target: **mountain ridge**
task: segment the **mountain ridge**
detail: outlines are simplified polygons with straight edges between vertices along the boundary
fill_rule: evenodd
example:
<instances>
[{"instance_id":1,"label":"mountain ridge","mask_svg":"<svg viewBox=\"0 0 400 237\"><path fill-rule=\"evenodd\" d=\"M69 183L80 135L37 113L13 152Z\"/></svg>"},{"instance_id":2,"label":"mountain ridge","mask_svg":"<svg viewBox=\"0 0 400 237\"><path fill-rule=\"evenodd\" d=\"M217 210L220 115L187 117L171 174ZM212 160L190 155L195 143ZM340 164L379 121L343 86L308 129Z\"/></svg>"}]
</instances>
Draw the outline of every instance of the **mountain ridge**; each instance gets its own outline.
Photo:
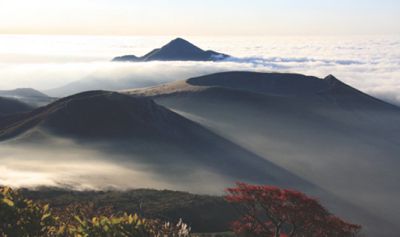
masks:
<instances>
[{"instance_id":1,"label":"mountain ridge","mask_svg":"<svg viewBox=\"0 0 400 237\"><path fill-rule=\"evenodd\" d=\"M301 186L313 187L301 179L258 157L254 154L210 131L205 127L159 105L147 98L134 97L113 92L105 91L89 91L61 99L49 105L39 108L27 113L11 116L0 120L0 140L14 145L23 144L45 144L55 139L71 139L75 142L113 156L121 157L117 161L130 162L139 162L155 168L155 173L161 173L168 172L172 169L181 169L180 165L186 164L185 169L192 169L196 170L202 167L226 178L231 181L244 180L260 181L265 178L284 186L294 183Z\"/></svg>"},{"instance_id":2,"label":"mountain ridge","mask_svg":"<svg viewBox=\"0 0 400 237\"><path fill-rule=\"evenodd\" d=\"M400 108L397 106L367 94L343 82L331 74L323 78L294 73L261 72L245 71L227 71L189 78L189 79L162 84L162 85L143 88L121 90L121 92L135 94L139 94L145 96L159 96L165 94L189 91L203 90L208 87L219 87L264 94L272 96L324 96L328 99L328 96L337 95L343 96L351 94L365 101L369 100L370 102L380 106L390 107L395 110L399 110Z\"/></svg>"},{"instance_id":3,"label":"mountain ridge","mask_svg":"<svg viewBox=\"0 0 400 237\"><path fill-rule=\"evenodd\" d=\"M212 131L255 153L267 160L284 168L329 191L369 212L377 215L381 220L382 225L388 224L386 231L382 236L396 236L398 229L391 221L400 218L393 208L397 203L400 192L394 192L390 190L400 190L399 184L393 180L400 178L396 171L400 164L398 157L400 140L400 109L396 106L374 98L348 85L331 75L324 78L311 77L297 74L245 72L223 72L147 88L123 91L134 96L152 97L156 102L208 128ZM364 219L364 214L351 211L325 196L316 194L342 216L347 217L354 222L362 224L367 233L380 233L374 227L374 221ZM363 198L359 196L361 192L365 194ZM381 174L391 174L390 177ZM379 197L373 196L379 192Z\"/></svg>"}]
</instances>

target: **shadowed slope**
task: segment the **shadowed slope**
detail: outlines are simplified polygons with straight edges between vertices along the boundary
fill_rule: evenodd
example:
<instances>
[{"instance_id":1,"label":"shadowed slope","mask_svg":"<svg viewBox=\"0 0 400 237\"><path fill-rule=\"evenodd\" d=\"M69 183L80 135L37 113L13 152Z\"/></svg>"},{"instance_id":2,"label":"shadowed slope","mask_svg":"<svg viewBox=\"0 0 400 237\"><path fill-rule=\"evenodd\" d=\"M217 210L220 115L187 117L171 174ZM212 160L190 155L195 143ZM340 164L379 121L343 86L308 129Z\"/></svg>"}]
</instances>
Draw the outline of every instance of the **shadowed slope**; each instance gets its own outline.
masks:
<instances>
[{"instance_id":1,"label":"shadowed slope","mask_svg":"<svg viewBox=\"0 0 400 237\"><path fill-rule=\"evenodd\" d=\"M379 100L347 85L333 76L329 75L323 79L312 76L307 76L299 74L281 73L270 73L242 72L227 72L219 73L192 78L187 80L187 84L195 86L215 86L227 88L243 90L270 95L285 96L309 96L320 95L339 99L345 103L358 103L358 106L373 106L377 108L387 108L398 109L398 108L385 102Z\"/></svg>"},{"instance_id":2,"label":"shadowed slope","mask_svg":"<svg viewBox=\"0 0 400 237\"><path fill-rule=\"evenodd\" d=\"M400 214L393 207L398 207L397 201L400 196L399 176L397 171L400 166L398 155L400 151L400 111L397 107L367 95L345 84L332 76L322 79L294 74L239 72L228 72L209 75L141 90L137 89L126 92L136 95L152 97L157 102L204 126L265 159L284 168L356 205L382 219L380 223L387 226L384 236L395 236L398 231L392 221L400 218ZM337 204L327 196L320 197L329 206L334 206L340 215L347 216L357 223L362 223L369 233L379 233L371 220L362 220L367 216Z\"/></svg>"},{"instance_id":3,"label":"shadowed slope","mask_svg":"<svg viewBox=\"0 0 400 237\"><path fill-rule=\"evenodd\" d=\"M9 98L6 98L0 97L0 117L16 113L26 112L32 110L32 108L28 105L17 100Z\"/></svg>"},{"instance_id":4,"label":"shadowed slope","mask_svg":"<svg viewBox=\"0 0 400 237\"><path fill-rule=\"evenodd\" d=\"M204 170L223 177L227 182L231 183L237 180L246 180L254 182L263 182L264 180L284 186L301 186L308 190L316 188L281 168L266 161L256 155L213 133L199 125L161 106L146 98L137 98L113 92L101 91L91 91L64 98L57 101L47 106L22 115L10 116L0 121L0 140L13 139L11 144L46 144L47 140L58 138L68 138L86 146L113 156L117 155L119 161L141 163L150 166L154 173L161 176L166 180L175 177L174 170L180 170L181 181L175 180L174 182L186 182L185 175L189 175L194 170ZM218 188L223 191L223 186Z\"/></svg>"}]
</instances>

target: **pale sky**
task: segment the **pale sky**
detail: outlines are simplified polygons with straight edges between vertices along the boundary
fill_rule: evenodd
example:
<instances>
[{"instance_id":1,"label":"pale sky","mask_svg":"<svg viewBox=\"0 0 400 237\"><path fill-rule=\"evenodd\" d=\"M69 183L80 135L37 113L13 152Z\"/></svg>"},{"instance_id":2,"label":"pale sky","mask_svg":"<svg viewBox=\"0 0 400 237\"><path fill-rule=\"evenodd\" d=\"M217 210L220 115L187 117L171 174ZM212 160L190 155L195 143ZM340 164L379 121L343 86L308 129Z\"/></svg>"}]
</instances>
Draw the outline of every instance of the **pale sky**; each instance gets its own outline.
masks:
<instances>
[{"instance_id":1,"label":"pale sky","mask_svg":"<svg viewBox=\"0 0 400 237\"><path fill-rule=\"evenodd\" d=\"M218 35L343 35L372 34L400 34L400 0L394 0L195 0L59 0L0 0L0 34L74 34L105 35L203 35L207 36Z\"/></svg>"}]
</instances>

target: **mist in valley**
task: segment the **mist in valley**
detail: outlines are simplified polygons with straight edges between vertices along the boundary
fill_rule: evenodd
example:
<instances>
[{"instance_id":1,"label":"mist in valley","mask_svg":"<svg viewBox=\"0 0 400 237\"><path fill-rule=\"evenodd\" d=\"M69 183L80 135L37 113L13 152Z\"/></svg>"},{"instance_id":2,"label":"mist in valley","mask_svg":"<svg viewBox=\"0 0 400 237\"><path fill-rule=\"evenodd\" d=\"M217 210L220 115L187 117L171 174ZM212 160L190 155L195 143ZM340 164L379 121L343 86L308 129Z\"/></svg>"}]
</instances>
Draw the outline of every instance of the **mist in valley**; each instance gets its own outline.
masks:
<instances>
[{"instance_id":1,"label":"mist in valley","mask_svg":"<svg viewBox=\"0 0 400 237\"><path fill-rule=\"evenodd\" d=\"M330 105L319 98L299 98L293 99L277 96L264 96L235 91L206 89L204 90L181 95L178 93L155 97L157 102L190 119L199 123L220 135L276 165L285 169L312 184L323 189L337 198L331 198L324 193L316 194L326 205L344 216L356 215L357 211L351 211L337 200L343 200L383 219L388 223L392 222L400 216L398 209L393 207L398 205L397 201L400 194L399 178L397 168L400 164L398 157L400 150L399 130L400 118L398 109L380 111L360 106L346 108L342 103Z\"/></svg>"},{"instance_id":2,"label":"mist in valley","mask_svg":"<svg viewBox=\"0 0 400 237\"><path fill-rule=\"evenodd\" d=\"M46 186L79 190L125 190L143 188L178 190L198 193L215 194L223 194L224 188L233 184L232 180L204 168L181 166L175 162L172 170L160 163L158 168L154 163L139 162L144 158L136 159L134 154L130 155L123 155L116 152L105 152L101 144L82 145L73 140L60 138L47 139L46 142L26 144L4 143L0 144L0 183L13 187L37 188ZM160 160L164 157L163 150L159 150ZM156 172L163 168L165 172ZM153 150L158 149L154 146Z\"/></svg>"}]
</instances>

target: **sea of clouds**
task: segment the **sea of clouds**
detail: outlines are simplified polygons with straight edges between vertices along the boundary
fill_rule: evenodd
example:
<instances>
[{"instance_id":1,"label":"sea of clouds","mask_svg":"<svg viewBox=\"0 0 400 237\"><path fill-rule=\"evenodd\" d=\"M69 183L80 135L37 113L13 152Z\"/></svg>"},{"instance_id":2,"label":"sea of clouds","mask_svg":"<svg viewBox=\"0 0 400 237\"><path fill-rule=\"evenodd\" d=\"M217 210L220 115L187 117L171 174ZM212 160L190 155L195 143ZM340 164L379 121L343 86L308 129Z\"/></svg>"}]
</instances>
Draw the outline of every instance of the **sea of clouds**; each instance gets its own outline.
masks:
<instances>
[{"instance_id":1,"label":"sea of clouds","mask_svg":"<svg viewBox=\"0 0 400 237\"><path fill-rule=\"evenodd\" d=\"M287 72L300 73L322 77L332 74L355 88L392 103L400 105L400 37L391 36L337 37L235 37L186 37L193 43L205 49L211 49L234 56L222 62L165 62L123 63L111 62L112 57L128 54L140 56L157 47L164 45L175 37L150 37L28 36L0 35L0 90L24 87L31 87L45 92L53 96L63 96L83 90L103 89L116 90L150 86L200 75L223 71L239 70ZM202 173L194 175L192 180L196 180L200 177L211 177L203 184L194 185L200 190L191 190L191 185L181 184L181 187L169 186L158 177L149 178L141 166L131 169L115 164L95 150L86 149L69 144L64 144L51 150L46 147L20 148L2 143L0 150L0 184L19 186L56 185L73 186L79 189L99 189L107 187L129 188L147 186L202 192L211 188L206 183L213 183L216 188L215 180L220 180L221 186L227 186L222 178ZM73 163L69 155L61 156L67 148L76 159ZM149 181L137 183L131 182L136 179ZM54 154L59 154L56 162L52 158ZM125 177L134 177L127 184ZM100 157L98 161L86 157Z\"/></svg>"},{"instance_id":2,"label":"sea of clouds","mask_svg":"<svg viewBox=\"0 0 400 237\"><path fill-rule=\"evenodd\" d=\"M400 105L400 36L314 37L187 37L187 39L202 48L215 50L234 56L222 62L168 62L122 63L109 62L114 56L129 54L142 55L167 43L175 37L136 37L76 36L24 36L2 35L0 39L0 90L21 87L32 87L43 91L53 96L64 96L81 90L100 89L116 90L137 87L143 87L215 72L235 70L269 71L301 73L321 77L332 74L349 85L386 101Z\"/></svg>"}]
</instances>

